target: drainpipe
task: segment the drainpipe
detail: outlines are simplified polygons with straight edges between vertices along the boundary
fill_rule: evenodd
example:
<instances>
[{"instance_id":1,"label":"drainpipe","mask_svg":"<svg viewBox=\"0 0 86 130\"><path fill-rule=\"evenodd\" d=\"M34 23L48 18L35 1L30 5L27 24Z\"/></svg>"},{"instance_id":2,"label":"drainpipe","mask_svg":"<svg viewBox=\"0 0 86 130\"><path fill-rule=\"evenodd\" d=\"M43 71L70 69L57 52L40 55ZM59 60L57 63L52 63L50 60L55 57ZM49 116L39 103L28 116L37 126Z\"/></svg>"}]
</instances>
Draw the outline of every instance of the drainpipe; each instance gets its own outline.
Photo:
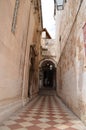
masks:
<instances>
[{"instance_id":1,"label":"drainpipe","mask_svg":"<svg viewBox=\"0 0 86 130\"><path fill-rule=\"evenodd\" d=\"M60 86L59 86L62 90L62 81L61 78L62 80L61 68L62 70L61 65L61 34L59 38L60 50L60 57L59 61L60 65L59 68L60 66Z\"/></svg>"}]
</instances>

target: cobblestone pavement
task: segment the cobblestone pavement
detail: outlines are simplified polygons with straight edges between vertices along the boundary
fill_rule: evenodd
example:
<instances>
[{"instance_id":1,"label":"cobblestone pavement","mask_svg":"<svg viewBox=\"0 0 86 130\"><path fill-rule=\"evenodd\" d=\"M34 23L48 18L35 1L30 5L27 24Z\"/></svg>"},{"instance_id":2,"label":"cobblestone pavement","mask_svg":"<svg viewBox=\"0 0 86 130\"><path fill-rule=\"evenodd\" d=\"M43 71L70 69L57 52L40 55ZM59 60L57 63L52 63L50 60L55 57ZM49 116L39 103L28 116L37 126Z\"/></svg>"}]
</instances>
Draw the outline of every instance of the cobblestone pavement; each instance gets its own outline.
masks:
<instances>
[{"instance_id":1,"label":"cobblestone pavement","mask_svg":"<svg viewBox=\"0 0 86 130\"><path fill-rule=\"evenodd\" d=\"M23 109L16 113L12 116L0 126L0 130L86 130L86 128L83 124L68 108L61 102L57 96L38 96L26 106Z\"/></svg>"}]
</instances>

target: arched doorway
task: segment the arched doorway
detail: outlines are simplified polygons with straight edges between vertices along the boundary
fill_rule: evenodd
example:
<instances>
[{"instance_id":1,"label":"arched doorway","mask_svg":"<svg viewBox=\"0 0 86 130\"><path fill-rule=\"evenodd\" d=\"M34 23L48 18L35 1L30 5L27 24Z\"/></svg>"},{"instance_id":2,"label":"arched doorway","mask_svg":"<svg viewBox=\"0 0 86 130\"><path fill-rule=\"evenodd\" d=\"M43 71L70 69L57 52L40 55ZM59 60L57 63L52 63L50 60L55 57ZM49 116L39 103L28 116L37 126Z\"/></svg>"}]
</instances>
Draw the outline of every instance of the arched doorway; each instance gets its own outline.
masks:
<instances>
[{"instance_id":1,"label":"arched doorway","mask_svg":"<svg viewBox=\"0 0 86 130\"><path fill-rule=\"evenodd\" d=\"M46 88L51 89L55 89L56 87L56 68L55 64L51 61L50 60L46 60L42 62L40 66L39 75L39 88L45 88L48 89Z\"/></svg>"}]
</instances>

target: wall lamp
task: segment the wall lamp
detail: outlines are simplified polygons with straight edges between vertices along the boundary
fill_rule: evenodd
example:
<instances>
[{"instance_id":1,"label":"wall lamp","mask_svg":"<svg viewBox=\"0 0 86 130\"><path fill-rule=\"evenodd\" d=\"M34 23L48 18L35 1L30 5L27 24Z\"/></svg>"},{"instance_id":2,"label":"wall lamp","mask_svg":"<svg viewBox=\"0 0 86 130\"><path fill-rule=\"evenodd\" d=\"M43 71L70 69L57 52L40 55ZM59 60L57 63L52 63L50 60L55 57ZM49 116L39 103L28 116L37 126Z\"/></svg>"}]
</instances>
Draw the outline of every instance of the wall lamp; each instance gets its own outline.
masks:
<instances>
[{"instance_id":1,"label":"wall lamp","mask_svg":"<svg viewBox=\"0 0 86 130\"><path fill-rule=\"evenodd\" d=\"M58 10L63 10L64 8L64 3L68 2L66 1L68 0L56 0L57 11Z\"/></svg>"}]
</instances>

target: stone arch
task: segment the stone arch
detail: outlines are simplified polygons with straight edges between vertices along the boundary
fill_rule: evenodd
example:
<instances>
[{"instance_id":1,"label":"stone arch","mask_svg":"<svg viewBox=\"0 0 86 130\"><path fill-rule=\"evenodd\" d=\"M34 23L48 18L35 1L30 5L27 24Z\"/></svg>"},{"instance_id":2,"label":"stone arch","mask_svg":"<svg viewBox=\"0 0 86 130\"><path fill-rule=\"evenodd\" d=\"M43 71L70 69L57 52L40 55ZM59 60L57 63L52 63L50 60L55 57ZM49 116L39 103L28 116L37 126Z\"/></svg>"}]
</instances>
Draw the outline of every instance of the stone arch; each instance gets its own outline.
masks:
<instances>
[{"instance_id":1,"label":"stone arch","mask_svg":"<svg viewBox=\"0 0 86 130\"><path fill-rule=\"evenodd\" d=\"M51 61L55 66L55 68L57 68L57 64L55 60L50 58L45 58L41 60L39 64L39 69L41 67L43 63L47 61Z\"/></svg>"},{"instance_id":2,"label":"stone arch","mask_svg":"<svg viewBox=\"0 0 86 130\"><path fill-rule=\"evenodd\" d=\"M51 88L54 89L56 88L56 71L57 65L56 61L50 58L45 58L41 60L39 64L39 88L45 88L49 87L51 90Z\"/></svg>"}]
</instances>

